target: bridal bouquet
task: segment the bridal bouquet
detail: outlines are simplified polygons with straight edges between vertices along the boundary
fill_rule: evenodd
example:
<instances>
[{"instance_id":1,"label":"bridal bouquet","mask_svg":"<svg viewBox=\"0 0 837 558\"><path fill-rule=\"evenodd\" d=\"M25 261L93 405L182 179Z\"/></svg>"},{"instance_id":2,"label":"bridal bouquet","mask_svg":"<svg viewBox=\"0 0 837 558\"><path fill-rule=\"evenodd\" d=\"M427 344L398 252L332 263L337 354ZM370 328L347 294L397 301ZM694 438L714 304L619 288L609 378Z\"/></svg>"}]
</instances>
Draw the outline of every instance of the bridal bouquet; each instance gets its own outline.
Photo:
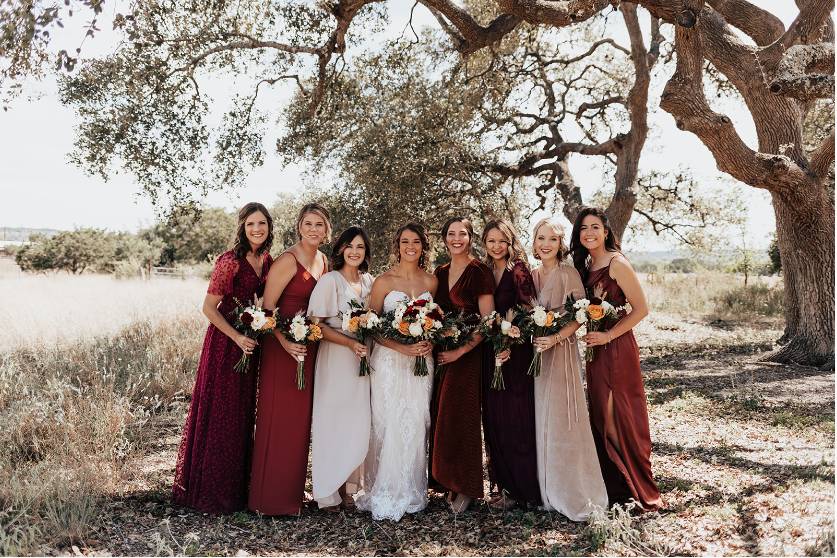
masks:
<instances>
[{"instance_id":1,"label":"bridal bouquet","mask_svg":"<svg viewBox=\"0 0 837 558\"><path fill-rule=\"evenodd\" d=\"M446 315L443 321L441 329L437 331L433 339L434 345L441 351L448 351L460 348L468 343L480 326L480 319L479 315L471 313L459 312L455 314L451 313ZM443 373L447 365L442 364L436 368L436 373L440 375Z\"/></svg>"},{"instance_id":2,"label":"bridal bouquet","mask_svg":"<svg viewBox=\"0 0 837 558\"><path fill-rule=\"evenodd\" d=\"M366 342L376 331L380 324L380 317L374 312L355 300L350 300L349 303L350 308L349 312L341 313L342 321L342 330L353 335L360 343L366 344ZM360 361L359 376L368 376L373 370L369 364L366 355Z\"/></svg>"},{"instance_id":3,"label":"bridal bouquet","mask_svg":"<svg viewBox=\"0 0 837 558\"><path fill-rule=\"evenodd\" d=\"M548 310L544 307L540 305L536 305L530 309L521 307L517 310L520 317L520 326L526 337L542 337L558 333L564 324L560 323L556 309ZM534 377L539 377L542 366L542 353L536 350L532 361L528 369L527 374Z\"/></svg>"},{"instance_id":4,"label":"bridal bouquet","mask_svg":"<svg viewBox=\"0 0 837 558\"><path fill-rule=\"evenodd\" d=\"M574 320L583 326L586 326L587 331L594 332L604 331L607 322L612 321L619 318L620 313L629 314L632 310L630 303L617 307L605 300L608 293L596 285L592 297L576 300L571 294L565 303L565 308L567 312L567 322ZM586 347L585 352L585 361L592 361L594 354L594 347Z\"/></svg>"},{"instance_id":5,"label":"bridal bouquet","mask_svg":"<svg viewBox=\"0 0 837 558\"><path fill-rule=\"evenodd\" d=\"M230 313L233 327L239 332L252 339L256 339L264 334L272 332L276 326L276 322L273 311L263 309L258 298L254 297L254 302L250 305L245 305L235 298L236 306ZM234 370L238 373L245 373L249 368L251 355L244 353L234 367Z\"/></svg>"},{"instance_id":6,"label":"bridal bouquet","mask_svg":"<svg viewBox=\"0 0 837 558\"><path fill-rule=\"evenodd\" d=\"M492 379L491 388L497 390L505 390L502 368L502 363L497 356L499 354L512 346L523 342L522 333L519 327L495 311L483 318L480 328L481 332L492 345L495 352L495 367L494 374Z\"/></svg>"},{"instance_id":7,"label":"bridal bouquet","mask_svg":"<svg viewBox=\"0 0 837 558\"><path fill-rule=\"evenodd\" d=\"M315 320L309 317L298 314L290 318L282 319L280 332L289 340L294 343L307 345L322 339L322 330ZM304 378L304 357L297 357L297 385L299 391L305 389Z\"/></svg>"},{"instance_id":8,"label":"bridal bouquet","mask_svg":"<svg viewBox=\"0 0 837 558\"><path fill-rule=\"evenodd\" d=\"M444 314L439 305L426 299L420 298L405 302L398 303L394 310L385 313L382 319L380 334L384 337L403 344L413 344L423 341L433 341L437 334L443 327ZM415 360L414 376L427 376L429 372L425 357L417 356Z\"/></svg>"}]
</instances>

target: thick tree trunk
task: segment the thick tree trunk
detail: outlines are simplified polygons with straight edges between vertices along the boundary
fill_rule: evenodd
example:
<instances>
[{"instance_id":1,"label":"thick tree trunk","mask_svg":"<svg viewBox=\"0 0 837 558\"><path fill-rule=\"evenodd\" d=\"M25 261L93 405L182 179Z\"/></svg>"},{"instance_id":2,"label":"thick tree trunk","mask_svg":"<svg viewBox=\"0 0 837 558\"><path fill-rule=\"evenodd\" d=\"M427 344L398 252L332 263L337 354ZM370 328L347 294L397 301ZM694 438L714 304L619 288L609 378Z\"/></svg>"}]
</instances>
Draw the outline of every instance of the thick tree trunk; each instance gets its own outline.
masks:
<instances>
[{"instance_id":1,"label":"thick tree trunk","mask_svg":"<svg viewBox=\"0 0 837 558\"><path fill-rule=\"evenodd\" d=\"M773 199L776 218L777 238L780 250L784 277L786 330L784 338L785 345L764 359L775 362L804 364L834 369L834 287L835 283L834 264L834 206L824 189L810 189L787 197L774 194Z\"/></svg>"}]
</instances>

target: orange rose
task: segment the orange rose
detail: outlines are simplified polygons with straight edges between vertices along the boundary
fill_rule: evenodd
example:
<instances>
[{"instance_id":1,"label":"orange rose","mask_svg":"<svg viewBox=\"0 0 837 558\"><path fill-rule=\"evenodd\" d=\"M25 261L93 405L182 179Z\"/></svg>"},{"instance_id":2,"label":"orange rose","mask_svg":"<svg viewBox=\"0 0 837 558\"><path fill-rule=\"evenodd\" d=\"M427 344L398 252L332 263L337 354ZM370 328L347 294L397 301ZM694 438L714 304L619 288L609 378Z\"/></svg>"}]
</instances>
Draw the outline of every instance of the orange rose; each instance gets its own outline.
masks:
<instances>
[{"instance_id":1,"label":"orange rose","mask_svg":"<svg viewBox=\"0 0 837 558\"><path fill-rule=\"evenodd\" d=\"M547 313L545 322L545 326L548 327L552 325L554 321L554 313L550 311L550 312Z\"/></svg>"},{"instance_id":2,"label":"orange rose","mask_svg":"<svg viewBox=\"0 0 837 558\"><path fill-rule=\"evenodd\" d=\"M430 317L425 317L424 320L424 330L427 331L431 330L433 326L433 321Z\"/></svg>"},{"instance_id":3,"label":"orange rose","mask_svg":"<svg viewBox=\"0 0 837 558\"><path fill-rule=\"evenodd\" d=\"M587 307L587 312L590 319L595 321L600 320L604 317L604 311L603 307L599 305L594 305L592 304Z\"/></svg>"},{"instance_id":4,"label":"orange rose","mask_svg":"<svg viewBox=\"0 0 837 558\"><path fill-rule=\"evenodd\" d=\"M410 324L402 320L399 324L398 329L401 334L405 335L409 335L409 326Z\"/></svg>"},{"instance_id":5,"label":"orange rose","mask_svg":"<svg viewBox=\"0 0 837 558\"><path fill-rule=\"evenodd\" d=\"M268 317L265 324L262 329L264 330L268 330L273 329L276 327L276 322L275 318L271 317Z\"/></svg>"},{"instance_id":6,"label":"orange rose","mask_svg":"<svg viewBox=\"0 0 837 558\"><path fill-rule=\"evenodd\" d=\"M322 339L322 332L320 327L316 324L312 324L310 327L309 334L307 338L310 341L317 341Z\"/></svg>"},{"instance_id":7,"label":"orange rose","mask_svg":"<svg viewBox=\"0 0 837 558\"><path fill-rule=\"evenodd\" d=\"M357 317L352 317L349 321L348 328L349 332L353 333L357 332L359 325L359 318Z\"/></svg>"}]
</instances>

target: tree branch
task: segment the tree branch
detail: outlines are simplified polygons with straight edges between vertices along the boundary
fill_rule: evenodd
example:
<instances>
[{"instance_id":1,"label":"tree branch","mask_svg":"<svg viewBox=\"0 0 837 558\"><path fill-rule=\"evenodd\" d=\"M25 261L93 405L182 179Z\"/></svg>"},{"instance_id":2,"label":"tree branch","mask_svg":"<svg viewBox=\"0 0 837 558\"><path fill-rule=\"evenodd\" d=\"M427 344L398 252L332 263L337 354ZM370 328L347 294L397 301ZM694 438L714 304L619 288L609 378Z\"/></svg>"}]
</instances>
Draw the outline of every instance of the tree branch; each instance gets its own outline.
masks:
<instances>
[{"instance_id":1,"label":"tree branch","mask_svg":"<svg viewBox=\"0 0 837 558\"><path fill-rule=\"evenodd\" d=\"M441 25L455 41L457 50L463 54L470 54L498 41L515 28L521 21L519 17L510 13L504 13L495 18L487 27L482 26L464 9L455 4L452 0L419 0L435 14L438 21L442 21L436 13L441 13L456 29L461 37L459 41L448 25Z\"/></svg>"},{"instance_id":2,"label":"tree branch","mask_svg":"<svg viewBox=\"0 0 837 558\"><path fill-rule=\"evenodd\" d=\"M835 131L832 127L831 133L812 154L810 160L810 169L817 177L821 178L825 176L828 172L835 159Z\"/></svg>"},{"instance_id":3,"label":"tree branch","mask_svg":"<svg viewBox=\"0 0 837 558\"><path fill-rule=\"evenodd\" d=\"M727 22L744 32L759 46L766 46L777 40L785 31L784 25L780 19L768 11L754 5L747 0L708 0L709 4L724 17Z\"/></svg>"},{"instance_id":4,"label":"tree branch","mask_svg":"<svg viewBox=\"0 0 837 558\"><path fill-rule=\"evenodd\" d=\"M794 98L803 101L822 98L833 98L834 92L834 45L829 43L820 43L811 45L794 45L787 50L781 60L769 85L771 93Z\"/></svg>"}]
</instances>

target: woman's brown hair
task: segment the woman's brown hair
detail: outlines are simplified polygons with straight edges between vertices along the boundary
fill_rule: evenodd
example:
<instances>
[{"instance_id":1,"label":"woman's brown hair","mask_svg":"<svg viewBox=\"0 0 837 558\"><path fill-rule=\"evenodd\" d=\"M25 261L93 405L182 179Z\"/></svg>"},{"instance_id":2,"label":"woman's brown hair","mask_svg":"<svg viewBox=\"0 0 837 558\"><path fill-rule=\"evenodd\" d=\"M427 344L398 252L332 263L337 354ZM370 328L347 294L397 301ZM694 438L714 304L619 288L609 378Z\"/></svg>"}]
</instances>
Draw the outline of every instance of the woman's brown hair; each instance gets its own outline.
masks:
<instances>
[{"instance_id":1,"label":"woman's brown hair","mask_svg":"<svg viewBox=\"0 0 837 558\"><path fill-rule=\"evenodd\" d=\"M267 222L268 230L268 234L265 240L256 251L257 256L267 252L271 249L274 237L272 216L263 204L256 202L250 202L243 206L238 212L238 221L236 233L233 242L232 249L236 256L243 258L252 248L246 235L245 224L249 216L256 212L260 212L264 215Z\"/></svg>"},{"instance_id":2,"label":"woman's brown hair","mask_svg":"<svg viewBox=\"0 0 837 558\"><path fill-rule=\"evenodd\" d=\"M469 218L461 216L454 216L447 220L443 225L441 229L441 239L443 244L447 247L446 238L449 229L455 222L461 222L468 233L469 237L469 253L473 253L473 241L475 234L472 222Z\"/></svg>"},{"instance_id":3,"label":"woman's brown hair","mask_svg":"<svg viewBox=\"0 0 837 558\"><path fill-rule=\"evenodd\" d=\"M430 243L424 227L420 223L409 222L398 229L394 236L392 248L394 256L397 262L400 262L400 241L402 233L408 230L418 235L420 239L422 247L422 252L418 263L419 267L426 271L426 266L429 260L429 255Z\"/></svg>"},{"instance_id":4,"label":"woman's brown hair","mask_svg":"<svg viewBox=\"0 0 837 558\"><path fill-rule=\"evenodd\" d=\"M503 219L493 220L486 224L481 237L482 242L485 247L487 235L492 229L497 229L507 238L509 243L508 250L508 257L506 267L509 270L513 268L516 262L522 262L528 269L528 263L525 249L520 241L515 229L512 224ZM493 259L486 251L485 262L493 268Z\"/></svg>"}]
</instances>

